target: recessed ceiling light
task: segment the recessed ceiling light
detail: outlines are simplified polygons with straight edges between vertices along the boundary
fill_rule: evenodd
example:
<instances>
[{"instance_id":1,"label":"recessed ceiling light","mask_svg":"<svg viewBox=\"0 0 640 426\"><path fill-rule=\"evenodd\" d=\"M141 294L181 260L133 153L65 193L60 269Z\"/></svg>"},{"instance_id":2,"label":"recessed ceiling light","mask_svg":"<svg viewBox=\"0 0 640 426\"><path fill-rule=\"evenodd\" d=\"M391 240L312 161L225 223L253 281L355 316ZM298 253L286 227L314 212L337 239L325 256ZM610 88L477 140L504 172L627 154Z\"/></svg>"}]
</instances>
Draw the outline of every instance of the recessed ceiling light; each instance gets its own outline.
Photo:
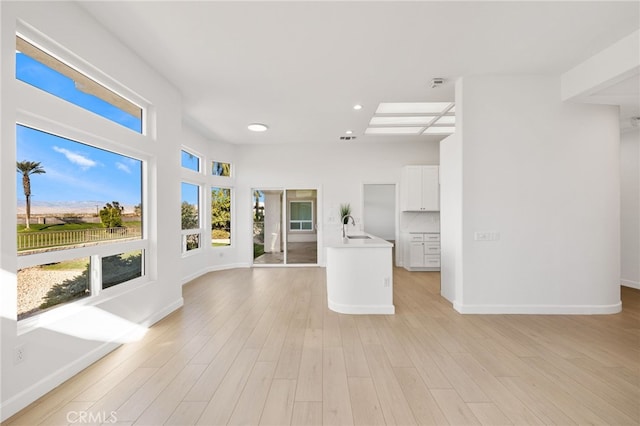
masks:
<instances>
[{"instance_id":1,"label":"recessed ceiling light","mask_svg":"<svg viewBox=\"0 0 640 426\"><path fill-rule=\"evenodd\" d=\"M424 126L419 127L370 127L366 129L365 134L391 134L416 135L422 132Z\"/></svg>"},{"instance_id":2,"label":"recessed ceiling light","mask_svg":"<svg viewBox=\"0 0 640 426\"><path fill-rule=\"evenodd\" d=\"M248 129L254 132L263 132L267 130L268 128L269 127L265 125L260 123L252 123L248 125Z\"/></svg>"},{"instance_id":3,"label":"recessed ceiling light","mask_svg":"<svg viewBox=\"0 0 640 426\"><path fill-rule=\"evenodd\" d=\"M434 134L438 135L445 134L451 134L455 132L455 127L451 127L447 126L448 127L441 126L443 127L433 127L433 126L426 129L423 134Z\"/></svg>"},{"instance_id":4,"label":"recessed ceiling light","mask_svg":"<svg viewBox=\"0 0 640 426\"><path fill-rule=\"evenodd\" d=\"M353 109L356 110L360 110L364 107L360 104L357 104L353 106Z\"/></svg>"},{"instance_id":5,"label":"recessed ceiling light","mask_svg":"<svg viewBox=\"0 0 640 426\"><path fill-rule=\"evenodd\" d=\"M353 131L351 130L347 130L345 133L349 135L353 134Z\"/></svg>"},{"instance_id":6,"label":"recessed ceiling light","mask_svg":"<svg viewBox=\"0 0 640 426\"><path fill-rule=\"evenodd\" d=\"M425 125L430 123L436 116L375 116L371 118L369 125L374 125Z\"/></svg>"}]
</instances>

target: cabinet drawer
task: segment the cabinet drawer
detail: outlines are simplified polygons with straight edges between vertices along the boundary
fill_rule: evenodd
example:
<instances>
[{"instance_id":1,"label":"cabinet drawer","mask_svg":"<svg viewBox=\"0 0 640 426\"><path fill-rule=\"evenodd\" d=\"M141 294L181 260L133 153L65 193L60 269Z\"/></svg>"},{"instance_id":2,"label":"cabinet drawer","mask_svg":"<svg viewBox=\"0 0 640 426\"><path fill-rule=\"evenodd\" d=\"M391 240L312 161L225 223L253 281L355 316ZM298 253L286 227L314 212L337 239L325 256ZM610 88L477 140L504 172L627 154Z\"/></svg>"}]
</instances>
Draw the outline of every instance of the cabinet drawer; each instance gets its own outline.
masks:
<instances>
[{"instance_id":1,"label":"cabinet drawer","mask_svg":"<svg viewBox=\"0 0 640 426\"><path fill-rule=\"evenodd\" d=\"M440 267L440 256L438 255L426 255L424 258L424 266L427 267Z\"/></svg>"},{"instance_id":2,"label":"cabinet drawer","mask_svg":"<svg viewBox=\"0 0 640 426\"><path fill-rule=\"evenodd\" d=\"M429 242L438 241L439 243L440 239L440 234L438 233L426 233L428 234L424 234L424 241Z\"/></svg>"},{"instance_id":3,"label":"cabinet drawer","mask_svg":"<svg viewBox=\"0 0 640 426\"><path fill-rule=\"evenodd\" d=\"M435 242L437 243L425 243L424 246L424 254L427 255L439 255L440 253L440 246L439 242Z\"/></svg>"},{"instance_id":4,"label":"cabinet drawer","mask_svg":"<svg viewBox=\"0 0 640 426\"><path fill-rule=\"evenodd\" d=\"M424 234L410 234L409 237L409 241L412 242L420 242L424 241Z\"/></svg>"}]
</instances>

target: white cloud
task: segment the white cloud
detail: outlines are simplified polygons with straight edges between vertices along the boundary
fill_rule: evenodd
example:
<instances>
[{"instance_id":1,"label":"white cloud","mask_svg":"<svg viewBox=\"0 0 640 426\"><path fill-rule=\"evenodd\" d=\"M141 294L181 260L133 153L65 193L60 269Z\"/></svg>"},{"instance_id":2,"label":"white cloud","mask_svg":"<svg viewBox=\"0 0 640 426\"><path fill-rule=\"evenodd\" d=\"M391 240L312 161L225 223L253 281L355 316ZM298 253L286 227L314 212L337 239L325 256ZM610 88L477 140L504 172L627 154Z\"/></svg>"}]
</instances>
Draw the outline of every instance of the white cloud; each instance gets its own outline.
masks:
<instances>
[{"instance_id":1,"label":"white cloud","mask_svg":"<svg viewBox=\"0 0 640 426\"><path fill-rule=\"evenodd\" d=\"M131 174L131 172L130 168L126 165L120 162L115 162L116 168L129 174Z\"/></svg>"},{"instance_id":2,"label":"white cloud","mask_svg":"<svg viewBox=\"0 0 640 426\"><path fill-rule=\"evenodd\" d=\"M80 154L70 151L66 149L57 147L58 146L53 146L53 150L62 154L71 162L81 167L81 169L85 170L92 167L96 166L98 163L95 161Z\"/></svg>"}]
</instances>

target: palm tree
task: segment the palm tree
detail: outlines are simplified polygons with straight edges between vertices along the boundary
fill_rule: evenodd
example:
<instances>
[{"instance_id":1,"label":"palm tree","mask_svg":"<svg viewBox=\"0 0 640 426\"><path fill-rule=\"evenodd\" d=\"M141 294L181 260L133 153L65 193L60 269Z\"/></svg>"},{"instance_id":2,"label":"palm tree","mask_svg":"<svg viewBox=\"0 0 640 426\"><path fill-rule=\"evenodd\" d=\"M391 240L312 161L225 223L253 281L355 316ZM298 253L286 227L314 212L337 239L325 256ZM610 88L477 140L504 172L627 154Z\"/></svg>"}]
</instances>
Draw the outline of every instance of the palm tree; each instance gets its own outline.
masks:
<instances>
[{"instance_id":1,"label":"palm tree","mask_svg":"<svg viewBox=\"0 0 640 426\"><path fill-rule=\"evenodd\" d=\"M255 200L254 213L254 219L257 221L263 221L263 216L261 219L260 214L260 199L263 195L263 193L262 192L258 190L254 190L253 195Z\"/></svg>"},{"instance_id":2,"label":"palm tree","mask_svg":"<svg viewBox=\"0 0 640 426\"><path fill-rule=\"evenodd\" d=\"M17 167L17 172L22 174L22 178L23 188L26 200L26 229L30 229L31 199L31 188L30 175L35 174L43 174L47 172L41 167L41 162L21 161L16 163Z\"/></svg>"}]
</instances>

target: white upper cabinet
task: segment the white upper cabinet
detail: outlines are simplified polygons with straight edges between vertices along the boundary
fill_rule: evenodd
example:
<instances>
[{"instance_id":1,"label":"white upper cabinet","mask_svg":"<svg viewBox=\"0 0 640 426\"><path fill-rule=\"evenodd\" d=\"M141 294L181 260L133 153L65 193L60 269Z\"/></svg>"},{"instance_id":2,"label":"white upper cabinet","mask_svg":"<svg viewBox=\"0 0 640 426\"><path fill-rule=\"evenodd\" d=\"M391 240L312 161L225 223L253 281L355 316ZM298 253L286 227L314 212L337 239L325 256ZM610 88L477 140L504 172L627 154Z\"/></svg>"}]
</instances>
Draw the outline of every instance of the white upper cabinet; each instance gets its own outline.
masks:
<instances>
[{"instance_id":1,"label":"white upper cabinet","mask_svg":"<svg viewBox=\"0 0 640 426\"><path fill-rule=\"evenodd\" d=\"M422 166L417 165L413 166L405 166L403 171L402 186L402 196L401 205L403 211L439 211L439 166Z\"/></svg>"}]
</instances>

